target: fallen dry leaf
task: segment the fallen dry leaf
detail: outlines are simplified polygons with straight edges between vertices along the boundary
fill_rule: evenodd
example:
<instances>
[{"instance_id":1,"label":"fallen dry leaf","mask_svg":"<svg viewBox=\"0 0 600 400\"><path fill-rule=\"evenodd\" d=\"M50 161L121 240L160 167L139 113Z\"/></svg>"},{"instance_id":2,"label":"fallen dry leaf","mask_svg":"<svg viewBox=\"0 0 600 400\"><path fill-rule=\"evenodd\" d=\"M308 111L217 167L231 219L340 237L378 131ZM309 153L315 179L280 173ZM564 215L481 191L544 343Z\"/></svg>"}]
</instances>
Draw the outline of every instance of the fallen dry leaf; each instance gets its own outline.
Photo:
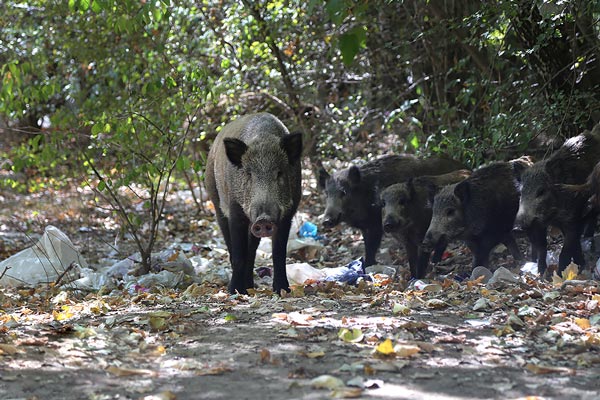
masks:
<instances>
[{"instance_id":1,"label":"fallen dry leaf","mask_svg":"<svg viewBox=\"0 0 600 400\"><path fill-rule=\"evenodd\" d=\"M108 366L105 370L110 373L117 376L133 376L137 375L150 376L156 376L159 374L155 371L145 369L123 368L112 366Z\"/></svg>"},{"instance_id":2,"label":"fallen dry leaf","mask_svg":"<svg viewBox=\"0 0 600 400\"><path fill-rule=\"evenodd\" d=\"M377 345L375 349L377 353L385 356L394 354L394 347L392 342L390 338L386 339L381 343Z\"/></svg>"},{"instance_id":3,"label":"fallen dry leaf","mask_svg":"<svg viewBox=\"0 0 600 400\"><path fill-rule=\"evenodd\" d=\"M536 374L540 374L559 373L568 374L570 375L575 374L575 370L569 368L548 366L546 365L528 363L525 367L528 370Z\"/></svg>"},{"instance_id":4,"label":"fallen dry leaf","mask_svg":"<svg viewBox=\"0 0 600 400\"><path fill-rule=\"evenodd\" d=\"M22 352L22 351L15 346L7 344L0 344L0 355L4 354L11 355L16 354Z\"/></svg>"}]
</instances>

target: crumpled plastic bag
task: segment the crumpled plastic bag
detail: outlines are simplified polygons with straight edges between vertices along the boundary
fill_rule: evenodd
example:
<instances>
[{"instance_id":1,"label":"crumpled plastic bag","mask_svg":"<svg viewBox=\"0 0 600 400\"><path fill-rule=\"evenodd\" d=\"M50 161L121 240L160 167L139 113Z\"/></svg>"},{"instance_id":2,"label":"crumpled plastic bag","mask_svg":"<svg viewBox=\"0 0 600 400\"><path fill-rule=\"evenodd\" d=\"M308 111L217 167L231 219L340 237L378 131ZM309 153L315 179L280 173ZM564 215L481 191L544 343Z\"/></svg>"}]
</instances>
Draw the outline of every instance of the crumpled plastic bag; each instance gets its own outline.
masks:
<instances>
[{"instance_id":1,"label":"crumpled plastic bag","mask_svg":"<svg viewBox=\"0 0 600 400\"><path fill-rule=\"evenodd\" d=\"M353 261L346 265L341 267L319 269L314 267L307 263L296 263L286 265L286 271L287 277L290 284L303 284L307 281L334 281L354 285L362 278L368 280L372 280L372 277L364 271L362 259L358 259Z\"/></svg>"},{"instance_id":2,"label":"crumpled plastic bag","mask_svg":"<svg viewBox=\"0 0 600 400\"><path fill-rule=\"evenodd\" d=\"M0 285L13 287L26 286L31 287L56 281L71 265L75 263L72 268L61 280L63 284L78 278L81 268L87 268L87 263L67 236L56 227L50 225L45 228L45 232L34 245L19 252L0 263L0 275L4 273L0 281Z\"/></svg>"}]
</instances>

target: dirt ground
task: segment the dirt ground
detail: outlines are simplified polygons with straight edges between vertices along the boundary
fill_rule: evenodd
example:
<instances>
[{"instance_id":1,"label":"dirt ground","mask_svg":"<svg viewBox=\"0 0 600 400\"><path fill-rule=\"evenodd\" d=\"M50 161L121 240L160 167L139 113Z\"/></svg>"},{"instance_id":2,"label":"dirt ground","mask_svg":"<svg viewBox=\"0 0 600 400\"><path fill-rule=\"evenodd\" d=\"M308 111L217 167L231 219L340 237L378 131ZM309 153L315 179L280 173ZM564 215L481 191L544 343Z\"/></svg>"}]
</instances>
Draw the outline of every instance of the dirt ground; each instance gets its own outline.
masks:
<instances>
[{"instance_id":1,"label":"dirt ground","mask_svg":"<svg viewBox=\"0 0 600 400\"><path fill-rule=\"evenodd\" d=\"M402 279L402 273L395 278L378 275L355 286L320 281L294 287L291 294L281 297L270 292L269 278L260 280L258 290L246 296L228 296L223 285L209 282L184 285L174 289L119 287L111 291L85 292L47 286L30 289L0 288L0 399L317 399L340 398L383 399L598 399L600 395L600 298L597 282L583 280L549 283L530 277L490 285L449 275L425 282L427 286L415 288ZM4 258L26 246L50 223L66 232L93 267L113 249L118 230L110 215L94 208L85 192L71 197L49 191L32 197L4 193L0 215L0 252ZM207 250L222 243L213 220L192 215L189 203L173 199L168 208L158 250L176 243L192 243ZM329 245L310 257L296 253L291 260L322 267L343 265L361 253L360 235L344 226L327 233ZM386 238L380 258L405 269L402 249ZM444 263L446 267L469 265L469 254L457 243ZM494 267L514 265L501 250L494 256ZM316 217L320 211L316 201L305 201L303 212ZM217 267L227 263L226 254L210 259ZM120 244L124 255L127 240Z\"/></svg>"}]
</instances>

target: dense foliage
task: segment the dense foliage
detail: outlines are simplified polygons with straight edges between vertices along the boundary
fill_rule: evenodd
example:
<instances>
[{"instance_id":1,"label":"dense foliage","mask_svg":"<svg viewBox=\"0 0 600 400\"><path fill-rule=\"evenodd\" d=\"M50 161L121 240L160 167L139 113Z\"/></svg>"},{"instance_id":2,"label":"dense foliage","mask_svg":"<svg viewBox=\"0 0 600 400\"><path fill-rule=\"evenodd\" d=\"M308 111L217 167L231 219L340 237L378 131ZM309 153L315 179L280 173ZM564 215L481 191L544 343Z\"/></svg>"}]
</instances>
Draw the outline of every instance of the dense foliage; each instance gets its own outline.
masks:
<instances>
[{"instance_id":1,"label":"dense foliage","mask_svg":"<svg viewBox=\"0 0 600 400\"><path fill-rule=\"evenodd\" d=\"M77 148L93 150L93 158L109 155L111 147L127 148L131 129L139 132L141 143L150 144L156 154L164 150L161 140L144 140L146 135L161 137L170 132L177 136L190 129L189 142L203 141L234 114L264 109L280 115L293 128L303 129L313 145L306 150L313 156L318 150L328 156L360 155L360 151L340 153L336 150L358 140L390 132L399 137L391 144L393 151L411 147L421 151L447 150L474 163L524 149L539 134L569 136L589 127L600 119L599 3L594 1L439 1L368 1L364 0L294 1L154 1L71 0L67 2L30 1L26 2L8 1L3 14L0 59L2 70L0 108L3 129L29 145L10 157L17 169L31 163L37 168L66 163L77 168L83 164L55 150L64 149L65 137ZM194 149L207 150L203 142Z\"/></svg>"},{"instance_id":2,"label":"dense foliage","mask_svg":"<svg viewBox=\"0 0 600 400\"><path fill-rule=\"evenodd\" d=\"M191 184L201 175L204 155L220 126L237 114L263 110L277 114L293 130L300 130L305 134L306 153L313 162L324 157L346 159L391 151L446 152L475 166L487 160L516 156L555 139L571 136L600 121L600 3L593 0L499 0L484 2L473 0L330 0L326 1L232 0L173 1L119 0L20 1L8 0L0 17L0 116L2 171L26 174L10 174L1 181L22 188L31 173L57 179L69 175L82 176L110 202L121 188L129 188L152 209L161 205L159 195L174 175ZM135 191L137 185L150 192Z\"/></svg>"}]
</instances>

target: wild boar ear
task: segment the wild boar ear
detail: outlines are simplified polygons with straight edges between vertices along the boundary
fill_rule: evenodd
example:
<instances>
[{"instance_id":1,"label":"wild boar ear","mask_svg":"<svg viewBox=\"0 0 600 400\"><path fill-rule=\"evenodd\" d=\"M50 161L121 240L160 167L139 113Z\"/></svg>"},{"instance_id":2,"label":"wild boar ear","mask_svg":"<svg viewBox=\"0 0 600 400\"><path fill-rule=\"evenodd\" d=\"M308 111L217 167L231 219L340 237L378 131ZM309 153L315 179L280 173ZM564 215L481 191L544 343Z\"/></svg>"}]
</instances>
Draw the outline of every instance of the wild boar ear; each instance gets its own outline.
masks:
<instances>
[{"instance_id":1,"label":"wild boar ear","mask_svg":"<svg viewBox=\"0 0 600 400\"><path fill-rule=\"evenodd\" d=\"M434 198L438 191L438 186L436 185L432 182L428 180L424 180L423 182L425 185L425 189L427 194L427 198L429 202L429 205L433 206Z\"/></svg>"},{"instance_id":2,"label":"wild boar ear","mask_svg":"<svg viewBox=\"0 0 600 400\"><path fill-rule=\"evenodd\" d=\"M317 183L318 187L320 190L324 190L326 188L326 184L327 182L330 178L330 174L322 167L324 166L320 166L317 172L318 176L317 177Z\"/></svg>"},{"instance_id":3,"label":"wild boar ear","mask_svg":"<svg viewBox=\"0 0 600 400\"><path fill-rule=\"evenodd\" d=\"M454 192L454 194L460 199L462 203L466 203L469 200L471 192L470 183L467 181L463 181L455 185Z\"/></svg>"},{"instance_id":4,"label":"wild boar ear","mask_svg":"<svg viewBox=\"0 0 600 400\"><path fill-rule=\"evenodd\" d=\"M524 156L518 159L512 160L511 159L510 163L512 167L515 178L518 182L521 182L521 177L524 171L531 166L532 163L529 156Z\"/></svg>"},{"instance_id":5,"label":"wild boar ear","mask_svg":"<svg viewBox=\"0 0 600 400\"><path fill-rule=\"evenodd\" d=\"M225 148L227 157L231 163L238 167L242 167L242 157L245 153L247 151L248 147L244 142L238 139L232 138L225 138L223 141Z\"/></svg>"},{"instance_id":6,"label":"wild boar ear","mask_svg":"<svg viewBox=\"0 0 600 400\"><path fill-rule=\"evenodd\" d=\"M295 164L300 158L302 154L302 133L297 132L287 135L283 136L281 140L281 145L288 157L289 164Z\"/></svg>"},{"instance_id":7,"label":"wild boar ear","mask_svg":"<svg viewBox=\"0 0 600 400\"><path fill-rule=\"evenodd\" d=\"M360 183L361 177L360 171L359 168L353 165L349 169L348 174L348 178L350 182L352 185L356 185Z\"/></svg>"}]
</instances>

